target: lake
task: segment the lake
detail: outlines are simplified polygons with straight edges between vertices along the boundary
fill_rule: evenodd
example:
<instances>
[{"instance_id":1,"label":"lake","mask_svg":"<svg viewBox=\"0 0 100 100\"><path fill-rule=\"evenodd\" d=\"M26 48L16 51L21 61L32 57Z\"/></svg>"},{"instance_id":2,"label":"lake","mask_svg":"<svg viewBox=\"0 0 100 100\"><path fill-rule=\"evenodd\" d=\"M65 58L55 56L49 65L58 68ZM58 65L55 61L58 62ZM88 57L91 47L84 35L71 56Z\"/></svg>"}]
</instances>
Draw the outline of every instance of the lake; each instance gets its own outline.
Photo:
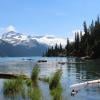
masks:
<instances>
[{"instance_id":1,"label":"lake","mask_svg":"<svg viewBox=\"0 0 100 100\"><path fill-rule=\"evenodd\" d=\"M9 73L13 73L22 74L22 73L30 77L32 69L37 62L37 61L41 59L42 60L47 60L47 62L42 63L38 63L38 64L40 67L41 71L39 76L41 77L50 76L58 69L61 68L63 73L62 72L61 84L63 89L63 93L62 94L63 100L100 100L100 84L94 86L82 88L81 87L79 91L75 96L71 96L71 91L70 86L76 83L78 83L92 80L100 78L100 60L82 61L78 58L70 57L64 58L66 57L3 57L5 58L0 58L0 72ZM39 88L41 89L43 97L43 100L51 100L51 97L49 92L49 88L48 84L41 81L39 81ZM0 79L0 100L11 100L7 98L3 95L3 83L4 79ZM60 64L57 62L82 62L80 63L72 63Z\"/></svg>"}]
</instances>

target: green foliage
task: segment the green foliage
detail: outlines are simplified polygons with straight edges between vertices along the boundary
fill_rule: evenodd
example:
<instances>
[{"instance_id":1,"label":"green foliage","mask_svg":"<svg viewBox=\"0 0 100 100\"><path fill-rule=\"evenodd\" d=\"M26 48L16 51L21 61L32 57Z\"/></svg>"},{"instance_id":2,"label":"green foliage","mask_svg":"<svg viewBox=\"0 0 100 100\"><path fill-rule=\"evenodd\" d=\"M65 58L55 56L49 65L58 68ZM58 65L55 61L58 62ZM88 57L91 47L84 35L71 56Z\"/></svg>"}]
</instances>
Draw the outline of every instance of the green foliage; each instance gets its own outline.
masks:
<instances>
[{"instance_id":1,"label":"green foliage","mask_svg":"<svg viewBox=\"0 0 100 100\"><path fill-rule=\"evenodd\" d=\"M85 21L83 24L84 33L83 35L81 31L76 33L75 34L75 41L72 42L71 43L67 37L67 44L64 49L63 47L62 49L61 43L60 46L57 45L57 43L53 49L53 47L48 49L48 50L45 55L48 56L76 56L80 57L85 56L89 56L91 58L100 58L100 53L98 52L100 49L100 45L99 47L100 43L100 20L99 16L98 16L96 21L91 20L93 21L91 23L88 27Z\"/></svg>"},{"instance_id":2,"label":"green foliage","mask_svg":"<svg viewBox=\"0 0 100 100\"><path fill-rule=\"evenodd\" d=\"M26 82L27 87L33 86L32 85L32 80L31 79L27 79Z\"/></svg>"},{"instance_id":3,"label":"green foliage","mask_svg":"<svg viewBox=\"0 0 100 100\"><path fill-rule=\"evenodd\" d=\"M32 71L32 75L31 78L33 79L29 79L22 76L17 77L19 78L13 79L12 79L4 81L3 88L3 92L5 96L10 98L10 100L13 96L13 99L17 97L18 96L22 98L22 99L26 99L29 98L29 100L41 100L41 96L42 98L41 93L41 92L38 86L37 82L34 82L35 81L38 79L38 75L40 71L39 66L36 65L33 69ZM35 85L33 84L35 83Z\"/></svg>"},{"instance_id":4,"label":"green foliage","mask_svg":"<svg viewBox=\"0 0 100 100\"><path fill-rule=\"evenodd\" d=\"M100 56L99 50L100 52L100 45L99 47L100 43L100 20L98 16L96 21L93 21L93 19L89 27L87 25L85 21L83 24L84 33L82 36L82 32L79 32L75 34L75 41L72 43L68 41L67 48L66 47L67 51L67 54L73 56L90 56L92 58L99 58Z\"/></svg>"},{"instance_id":5,"label":"green foliage","mask_svg":"<svg viewBox=\"0 0 100 100\"><path fill-rule=\"evenodd\" d=\"M32 80L37 80L38 76L40 70L38 66L35 66L33 69L33 74L34 78L33 76L32 79L25 78L22 76L17 77L19 78L13 79L12 79L4 81L3 88L3 92L6 97L12 99L12 96L14 100L17 97L21 97L22 99L37 100L41 100L43 99L42 96L41 90L39 89L38 84L37 82L37 85L34 85L34 81ZM60 80L62 72L60 69L56 71L51 79L49 77L41 78L39 79L45 82L48 82L49 84L50 92L53 98L53 100L62 100L62 88L60 82Z\"/></svg>"},{"instance_id":6,"label":"green foliage","mask_svg":"<svg viewBox=\"0 0 100 100\"><path fill-rule=\"evenodd\" d=\"M39 76L40 69L38 65L35 65L32 71L31 77L32 81L36 81L38 78L38 74Z\"/></svg>"},{"instance_id":7,"label":"green foliage","mask_svg":"<svg viewBox=\"0 0 100 100\"><path fill-rule=\"evenodd\" d=\"M30 87L28 90L28 97L32 100L41 100L41 98L42 98L40 89L37 87Z\"/></svg>"},{"instance_id":8,"label":"green foliage","mask_svg":"<svg viewBox=\"0 0 100 100\"><path fill-rule=\"evenodd\" d=\"M94 45L93 50L94 51L92 55L93 58L99 58L100 56L100 41L99 41Z\"/></svg>"},{"instance_id":9,"label":"green foliage","mask_svg":"<svg viewBox=\"0 0 100 100\"><path fill-rule=\"evenodd\" d=\"M10 96L8 95L14 95L18 93L20 93L20 92L23 88L24 87L23 84L23 79L22 78L19 78L15 79L4 81L3 90L4 95L8 96L6 95Z\"/></svg>"},{"instance_id":10,"label":"green foliage","mask_svg":"<svg viewBox=\"0 0 100 100\"><path fill-rule=\"evenodd\" d=\"M66 52L66 55L69 56L69 53L71 49L70 50L70 45L69 38L67 38L67 44L65 48Z\"/></svg>"},{"instance_id":11,"label":"green foliage","mask_svg":"<svg viewBox=\"0 0 100 100\"><path fill-rule=\"evenodd\" d=\"M49 85L49 87L52 91L52 89L57 88L57 87L59 84L62 72L62 70L60 69L56 71L51 79Z\"/></svg>"},{"instance_id":12,"label":"green foliage","mask_svg":"<svg viewBox=\"0 0 100 100\"><path fill-rule=\"evenodd\" d=\"M60 84L57 86L58 87L52 90L51 91L51 95L53 96L53 100L62 100L62 90L63 90Z\"/></svg>"},{"instance_id":13,"label":"green foliage","mask_svg":"<svg viewBox=\"0 0 100 100\"><path fill-rule=\"evenodd\" d=\"M45 56L49 56L47 57L54 56L64 56L63 53L66 54L65 51L65 50L60 43L59 47L56 43L55 47L52 46L51 48L48 48L47 53L46 51Z\"/></svg>"},{"instance_id":14,"label":"green foliage","mask_svg":"<svg viewBox=\"0 0 100 100\"><path fill-rule=\"evenodd\" d=\"M49 86L50 92L53 97L53 100L62 100L62 88L60 82L61 77L62 73L62 70L60 69L58 69L54 74L50 81Z\"/></svg>"}]
</instances>

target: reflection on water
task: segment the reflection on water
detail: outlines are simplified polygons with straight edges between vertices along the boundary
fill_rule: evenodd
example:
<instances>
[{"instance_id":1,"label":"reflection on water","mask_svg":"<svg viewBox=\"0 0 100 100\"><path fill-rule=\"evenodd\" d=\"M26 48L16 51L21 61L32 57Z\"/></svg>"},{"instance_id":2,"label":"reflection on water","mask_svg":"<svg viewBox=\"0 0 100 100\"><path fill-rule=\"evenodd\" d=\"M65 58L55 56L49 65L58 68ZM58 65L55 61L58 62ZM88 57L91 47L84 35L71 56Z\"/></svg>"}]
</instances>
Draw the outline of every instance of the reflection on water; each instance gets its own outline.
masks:
<instances>
[{"instance_id":1,"label":"reflection on water","mask_svg":"<svg viewBox=\"0 0 100 100\"><path fill-rule=\"evenodd\" d=\"M70 96L70 90L69 86L76 83L83 82L95 79L99 79L100 77L100 69L99 71L100 60L90 61L82 63L70 64L72 63L64 64L58 64L58 62L84 62L77 58L71 58L73 57L67 58L56 57L54 58L47 58L35 57L27 58L29 57L24 58L22 57L12 58L6 57L8 58L0 58L0 72L9 73L7 72L19 73L23 73L29 76L31 72L33 67L39 59L44 59L48 61L44 63L38 63L40 67L41 71L40 73L40 77L49 76L51 76L57 69L62 68L63 72L61 82L63 89L63 100L100 100L100 86L98 85L92 87L87 87L79 90L78 94L73 97ZM39 85L42 91L42 93L44 100L50 100L50 98L49 87L47 83L39 82ZM3 79L0 79L0 100L1 100L5 99L2 92Z\"/></svg>"}]
</instances>

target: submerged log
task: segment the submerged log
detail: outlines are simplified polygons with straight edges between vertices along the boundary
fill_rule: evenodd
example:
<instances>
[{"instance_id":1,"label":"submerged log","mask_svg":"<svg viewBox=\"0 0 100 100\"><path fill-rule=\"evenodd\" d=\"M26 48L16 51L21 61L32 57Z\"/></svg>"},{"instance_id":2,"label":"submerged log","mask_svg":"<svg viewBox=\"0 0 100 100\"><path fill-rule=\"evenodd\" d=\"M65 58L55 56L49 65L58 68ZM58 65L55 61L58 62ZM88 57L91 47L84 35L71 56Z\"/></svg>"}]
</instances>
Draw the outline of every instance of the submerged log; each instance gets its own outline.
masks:
<instances>
[{"instance_id":1,"label":"submerged log","mask_svg":"<svg viewBox=\"0 0 100 100\"><path fill-rule=\"evenodd\" d=\"M63 64L61 65L68 64L83 64L87 62L58 62L58 64Z\"/></svg>"},{"instance_id":2,"label":"submerged log","mask_svg":"<svg viewBox=\"0 0 100 100\"><path fill-rule=\"evenodd\" d=\"M88 60L93 59L89 56L84 56L86 57L81 57L81 60Z\"/></svg>"},{"instance_id":3,"label":"submerged log","mask_svg":"<svg viewBox=\"0 0 100 100\"><path fill-rule=\"evenodd\" d=\"M87 62L65 62L68 64L85 64Z\"/></svg>"},{"instance_id":4,"label":"submerged log","mask_svg":"<svg viewBox=\"0 0 100 100\"><path fill-rule=\"evenodd\" d=\"M25 75L16 74L12 73L1 73L0 71L0 78L7 79L9 79L21 77L24 79L25 79L29 78Z\"/></svg>"},{"instance_id":5,"label":"submerged log","mask_svg":"<svg viewBox=\"0 0 100 100\"><path fill-rule=\"evenodd\" d=\"M66 64L66 62L59 62L57 63L62 65Z\"/></svg>"}]
</instances>

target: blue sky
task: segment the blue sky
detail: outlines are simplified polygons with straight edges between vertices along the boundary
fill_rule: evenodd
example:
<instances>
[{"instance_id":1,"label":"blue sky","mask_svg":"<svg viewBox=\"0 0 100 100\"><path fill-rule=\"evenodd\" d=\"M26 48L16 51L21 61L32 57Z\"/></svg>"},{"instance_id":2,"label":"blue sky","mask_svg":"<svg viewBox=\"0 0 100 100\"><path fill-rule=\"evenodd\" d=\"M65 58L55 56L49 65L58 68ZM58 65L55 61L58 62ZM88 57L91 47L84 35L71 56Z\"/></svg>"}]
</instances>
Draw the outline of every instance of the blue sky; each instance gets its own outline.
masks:
<instances>
[{"instance_id":1,"label":"blue sky","mask_svg":"<svg viewBox=\"0 0 100 100\"><path fill-rule=\"evenodd\" d=\"M68 37L72 38L73 36L73 31L76 30L80 30L83 28L82 25L84 20L87 21L88 25L90 23L92 19L96 19L96 18L100 13L100 0L0 0L0 29L1 31L7 27L9 26L13 26L15 27L17 31L22 32L28 33L32 35L53 35L61 37Z\"/></svg>"}]
</instances>

